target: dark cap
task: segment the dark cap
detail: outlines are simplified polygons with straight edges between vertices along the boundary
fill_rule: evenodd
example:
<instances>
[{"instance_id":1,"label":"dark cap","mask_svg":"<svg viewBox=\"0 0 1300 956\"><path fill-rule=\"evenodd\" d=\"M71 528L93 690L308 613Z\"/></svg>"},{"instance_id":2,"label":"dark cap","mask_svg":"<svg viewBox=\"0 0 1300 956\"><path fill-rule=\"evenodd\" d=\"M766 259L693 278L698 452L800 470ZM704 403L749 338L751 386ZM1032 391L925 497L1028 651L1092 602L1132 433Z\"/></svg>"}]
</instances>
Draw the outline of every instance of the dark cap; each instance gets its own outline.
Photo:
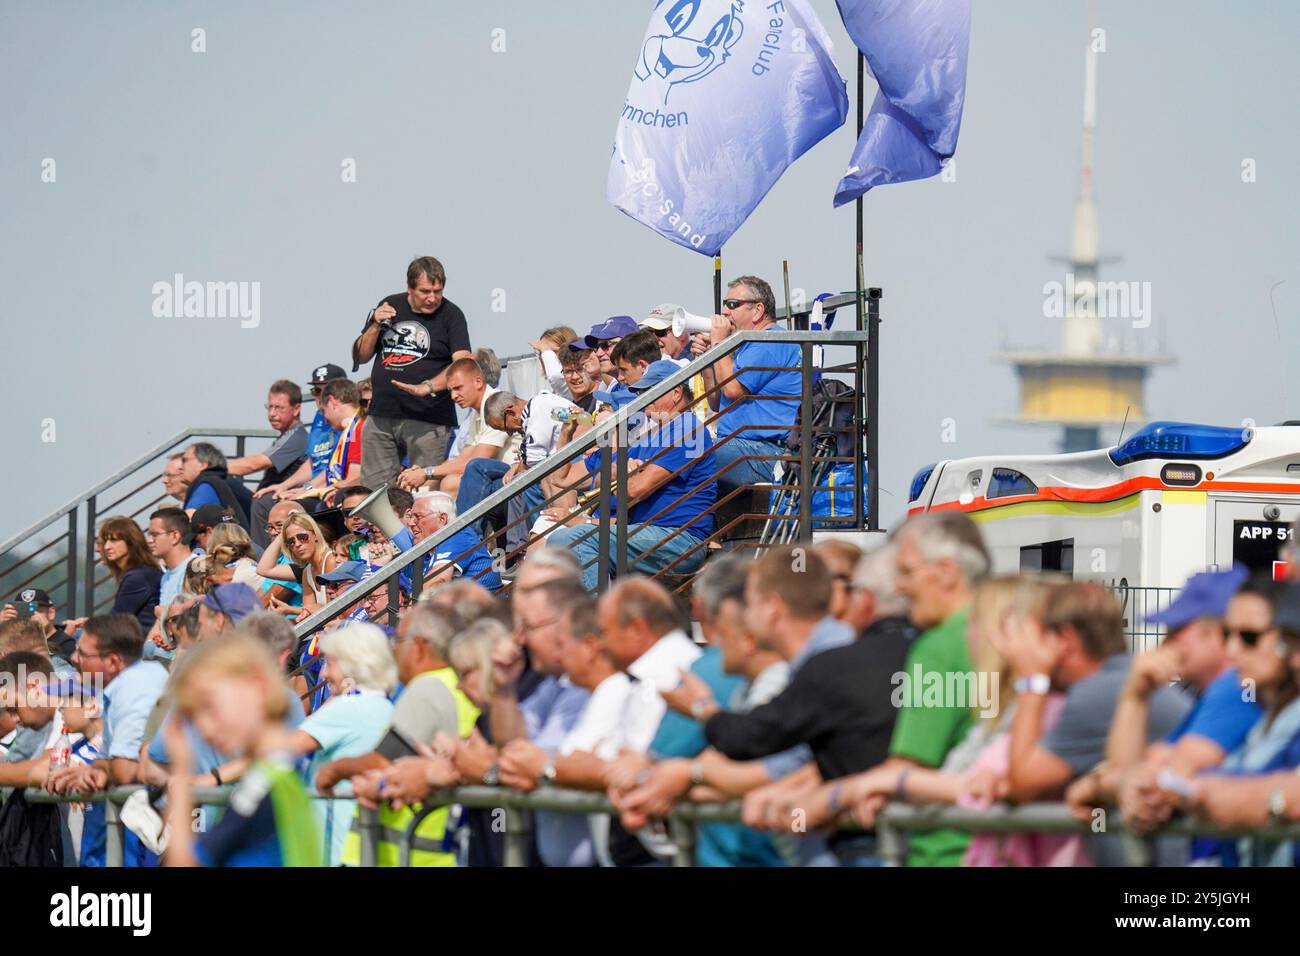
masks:
<instances>
[{"instance_id":1,"label":"dark cap","mask_svg":"<svg viewBox=\"0 0 1300 956\"><path fill-rule=\"evenodd\" d=\"M209 609L223 614L237 624L245 617L261 609L261 604L253 590L243 583L228 583L217 586L204 595L201 603Z\"/></svg>"},{"instance_id":2,"label":"dark cap","mask_svg":"<svg viewBox=\"0 0 1300 956\"><path fill-rule=\"evenodd\" d=\"M201 529L212 529L224 522L234 523L238 520L230 509L220 505L210 504L201 506L196 509L191 519L191 525L195 533L200 533Z\"/></svg>"},{"instance_id":3,"label":"dark cap","mask_svg":"<svg viewBox=\"0 0 1300 956\"><path fill-rule=\"evenodd\" d=\"M347 378L347 374L343 368L337 365L328 363L316 367L312 370L308 386L321 385L331 380Z\"/></svg>"},{"instance_id":4,"label":"dark cap","mask_svg":"<svg viewBox=\"0 0 1300 956\"><path fill-rule=\"evenodd\" d=\"M16 611L19 619L27 619L40 610L46 609L54 606L53 602L48 593L40 588L25 588L16 595L15 602Z\"/></svg>"},{"instance_id":5,"label":"dark cap","mask_svg":"<svg viewBox=\"0 0 1300 956\"><path fill-rule=\"evenodd\" d=\"M1200 618L1223 618L1231 598L1248 576L1248 570L1243 566L1239 565L1228 571L1198 573L1189 578L1183 589L1166 608L1146 617L1146 623L1164 626L1171 632L1180 628Z\"/></svg>"}]
</instances>

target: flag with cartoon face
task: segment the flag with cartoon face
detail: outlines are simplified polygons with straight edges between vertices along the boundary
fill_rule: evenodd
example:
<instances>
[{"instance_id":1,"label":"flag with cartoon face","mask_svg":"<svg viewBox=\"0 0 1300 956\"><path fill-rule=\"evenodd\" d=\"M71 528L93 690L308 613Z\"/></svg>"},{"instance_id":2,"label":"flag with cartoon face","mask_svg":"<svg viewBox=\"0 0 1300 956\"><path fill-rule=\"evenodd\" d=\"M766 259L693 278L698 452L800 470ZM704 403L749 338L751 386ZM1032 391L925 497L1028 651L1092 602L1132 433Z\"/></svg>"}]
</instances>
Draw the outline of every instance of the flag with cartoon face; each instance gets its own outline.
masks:
<instances>
[{"instance_id":1,"label":"flag with cartoon face","mask_svg":"<svg viewBox=\"0 0 1300 956\"><path fill-rule=\"evenodd\" d=\"M830 40L806 0L658 0L636 59L631 84L618 121L607 185L608 200L623 212L680 245L713 257L747 218L788 167L805 152L844 123L849 105L844 82L834 64Z\"/></svg>"}]
</instances>

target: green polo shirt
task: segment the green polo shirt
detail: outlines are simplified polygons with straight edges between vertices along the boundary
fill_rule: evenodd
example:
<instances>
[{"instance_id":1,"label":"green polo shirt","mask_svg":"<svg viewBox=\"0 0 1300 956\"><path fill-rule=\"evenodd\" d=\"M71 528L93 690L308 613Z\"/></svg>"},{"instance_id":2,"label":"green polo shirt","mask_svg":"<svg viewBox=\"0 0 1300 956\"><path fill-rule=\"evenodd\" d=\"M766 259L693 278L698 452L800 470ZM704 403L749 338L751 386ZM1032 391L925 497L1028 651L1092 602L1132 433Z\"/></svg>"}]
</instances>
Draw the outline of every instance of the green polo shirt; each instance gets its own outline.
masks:
<instances>
[{"instance_id":1,"label":"green polo shirt","mask_svg":"<svg viewBox=\"0 0 1300 956\"><path fill-rule=\"evenodd\" d=\"M895 724L890 747L891 755L906 758L929 767L939 767L947 755L968 733L974 720L969 706L934 706L933 700L923 704L921 693L915 693L904 699ZM968 608L963 607L916 639L908 653L905 668L910 680L929 674L944 675L952 672L967 673L974 670L967 643ZM968 835L950 829L910 835L908 866L959 866L970 839Z\"/></svg>"}]
</instances>

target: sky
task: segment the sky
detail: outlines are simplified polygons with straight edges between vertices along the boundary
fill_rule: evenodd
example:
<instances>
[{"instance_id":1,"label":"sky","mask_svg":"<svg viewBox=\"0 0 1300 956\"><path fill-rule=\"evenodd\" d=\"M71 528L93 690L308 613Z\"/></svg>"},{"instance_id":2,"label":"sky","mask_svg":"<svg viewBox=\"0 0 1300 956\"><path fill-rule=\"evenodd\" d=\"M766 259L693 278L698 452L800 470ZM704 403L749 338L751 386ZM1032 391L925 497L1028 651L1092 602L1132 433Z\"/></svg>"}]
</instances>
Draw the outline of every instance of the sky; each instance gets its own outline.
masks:
<instances>
[{"instance_id":1,"label":"sky","mask_svg":"<svg viewBox=\"0 0 1300 956\"><path fill-rule=\"evenodd\" d=\"M0 539L19 531L185 427L264 427L265 386L283 376L303 382L319 363L343 364L368 309L402 286L408 260L436 254L448 269L447 295L466 312L474 344L517 355L542 328L561 323L583 329L611 314L638 314L665 300L705 313L711 304L712 262L627 219L604 199L611 141L652 6L647 0L279 2L0 2L0 86L7 91L0 132L0 270L6 337L0 368L10 411L0 426L9 466L0 471ZM1300 314L1299 75L1292 67L1300 31L1300 5L1290 1L1101 0L1096 187L1103 254L1122 256L1102 277L1150 283L1154 319L1147 343L1164 345L1177 363L1153 372L1146 400L1150 416L1220 424L1300 418ZM1043 317L1044 283L1064 278L1049 256L1067 251L1078 176L1087 14L1083 0L975 0L967 94L954 178L882 187L866 196L866 283L883 288L881 415L882 526L903 514L911 474L938 458L1055 451L1056 432L995 424L1016 410L1014 374L990 358L1003 344L1044 347L1060 342L1060 321ZM724 251L724 273L765 275L779 290L781 260L808 295L853 288L853 210L830 202L855 140L852 118L788 171ZM260 321L156 317L154 284L185 279L260 284ZM831 0L813 0L852 94L856 55Z\"/></svg>"}]
</instances>

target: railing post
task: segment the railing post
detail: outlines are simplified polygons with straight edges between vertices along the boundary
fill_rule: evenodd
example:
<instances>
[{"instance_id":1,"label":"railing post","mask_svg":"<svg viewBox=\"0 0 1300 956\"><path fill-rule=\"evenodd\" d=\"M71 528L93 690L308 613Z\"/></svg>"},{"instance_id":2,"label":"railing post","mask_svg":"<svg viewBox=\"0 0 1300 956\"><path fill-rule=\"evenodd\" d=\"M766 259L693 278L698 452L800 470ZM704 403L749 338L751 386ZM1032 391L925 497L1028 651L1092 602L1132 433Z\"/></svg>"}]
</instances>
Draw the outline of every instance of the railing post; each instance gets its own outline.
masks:
<instances>
[{"instance_id":1,"label":"railing post","mask_svg":"<svg viewBox=\"0 0 1300 956\"><path fill-rule=\"evenodd\" d=\"M95 616L95 556L96 524L97 518L96 507L97 501L96 496L92 495L86 501L86 536L84 565L83 570L84 576L84 606L85 616Z\"/></svg>"},{"instance_id":2,"label":"railing post","mask_svg":"<svg viewBox=\"0 0 1300 956\"><path fill-rule=\"evenodd\" d=\"M373 868L377 866L377 849L380 827L378 811L358 805L359 815L357 823L359 838L359 852L360 866Z\"/></svg>"},{"instance_id":3,"label":"railing post","mask_svg":"<svg viewBox=\"0 0 1300 956\"><path fill-rule=\"evenodd\" d=\"M853 488L854 530L866 528L864 488L865 481L874 480L874 476L867 474L865 466L864 430L867 426L864 366L867 360L863 341L854 342L855 358L852 422ZM859 314L862 305L859 300Z\"/></svg>"},{"instance_id":4,"label":"railing post","mask_svg":"<svg viewBox=\"0 0 1300 956\"><path fill-rule=\"evenodd\" d=\"M527 814L522 810L512 806L505 808L505 826L503 864L507 867L526 867L528 862L528 845L530 830Z\"/></svg>"},{"instance_id":5,"label":"railing post","mask_svg":"<svg viewBox=\"0 0 1300 956\"><path fill-rule=\"evenodd\" d=\"M603 593L608 586L610 578L610 555L609 551L610 507L611 502L610 487L612 480L611 453L608 433L600 438L600 487L598 497L598 506L599 512L597 550L598 560L597 591Z\"/></svg>"},{"instance_id":6,"label":"railing post","mask_svg":"<svg viewBox=\"0 0 1300 956\"><path fill-rule=\"evenodd\" d=\"M798 534L800 541L806 542L812 539L812 444L813 440L812 421L813 392L812 387L813 370L811 342L800 342L802 391L800 422L800 458Z\"/></svg>"},{"instance_id":7,"label":"railing post","mask_svg":"<svg viewBox=\"0 0 1300 956\"><path fill-rule=\"evenodd\" d=\"M875 823L878 853L886 866L902 867L905 863L904 842L901 832L889 823L883 814L877 816Z\"/></svg>"},{"instance_id":8,"label":"railing post","mask_svg":"<svg viewBox=\"0 0 1300 956\"><path fill-rule=\"evenodd\" d=\"M1133 867L1150 867L1154 865L1154 839L1143 836L1125 828L1121 834L1124 850L1125 865Z\"/></svg>"},{"instance_id":9,"label":"railing post","mask_svg":"<svg viewBox=\"0 0 1300 956\"><path fill-rule=\"evenodd\" d=\"M670 818L671 833L675 848L672 866L677 867L693 867L695 863L695 822L684 818L674 813Z\"/></svg>"},{"instance_id":10,"label":"railing post","mask_svg":"<svg viewBox=\"0 0 1300 956\"><path fill-rule=\"evenodd\" d=\"M124 853L123 846L124 840L123 829L120 819L120 808L113 798L113 793L111 789L105 793L105 866L109 868L115 867L120 868L124 866Z\"/></svg>"},{"instance_id":11,"label":"railing post","mask_svg":"<svg viewBox=\"0 0 1300 956\"><path fill-rule=\"evenodd\" d=\"M628 573L627 561L628 529L628 451L626 442L619 442L617 450L617 472L616 483L618 490L617 499L617 512L615 525L616 543L614 566L618 577L622 580Z\"/></svg>"},{"instance_id":12,"label":"railing post","mask_svg":"<svg viewBox=\"0 0 1300 956\"><path fill-rule=\"evenodd\" d=\"M877 287L868 290L867 395L867 412L866 457L868 464L867 528L874 531L879 529L879 486L880 480L879 457L879 338L880 322L879 305L883 290Z\"/></svg>"},{"instance_id":13,"label":"railing post","mask_svg":"<svg viewBox=\"0 0 1300 956\"><path fill-rule=\"evenodd\" d=\"M67 567L66 603L65 614L67 618L74 618L78 616L76 611L77 603L77 532L77 525L78 509L74 507L68 514Z\"/></svg>"},{"instance_id":14,"label":"railing post","mask_svg":"<svg viewBox=\"0 0 1300 956\"><path fill-rule=\"evenodd\" d=\"M399 622L400 598L400 589L399 576L395 575L386 582L387 596L387 622L390 627L396 628ZM423 577L423 558L415 562L411 567L413 584L416 576Z\"/></svg>"}]
</instances>

